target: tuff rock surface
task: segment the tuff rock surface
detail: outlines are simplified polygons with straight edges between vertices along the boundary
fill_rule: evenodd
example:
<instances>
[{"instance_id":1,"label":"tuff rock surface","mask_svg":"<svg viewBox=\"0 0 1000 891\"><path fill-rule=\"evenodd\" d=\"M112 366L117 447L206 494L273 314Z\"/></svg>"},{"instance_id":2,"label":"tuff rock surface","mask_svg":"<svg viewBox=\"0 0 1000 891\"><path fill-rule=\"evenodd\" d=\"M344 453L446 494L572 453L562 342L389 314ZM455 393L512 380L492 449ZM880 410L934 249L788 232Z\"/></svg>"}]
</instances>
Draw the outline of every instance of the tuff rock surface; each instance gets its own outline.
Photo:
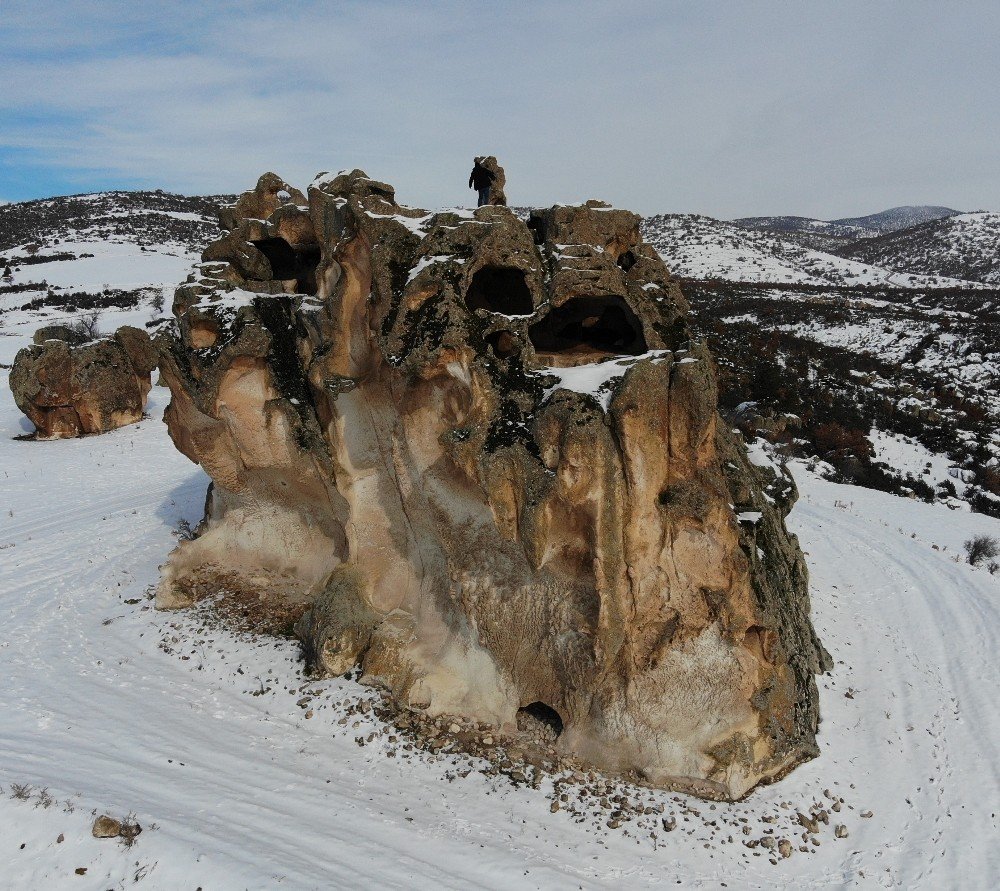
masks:
<instances>
[{"instance_id":1,"label":"tuff rock surface","mask_svg":"<svg viewBox=\"0 0 1000 891\"><path fill-rule=\"evenodd\" d=\"M80 335L71 329L57 325L39 329L34 338L35 343L17 352L10 374L9 384L18 407L36 426L36 439L58 439L105 432L140 420L151 385L151 373L158 363L157 352L145 331L128 326L121 327L112 336L82 343Z\"/></svg>"},{"instance_id":2,"label":"tuff rock surface","mask_svg":"<svg viewBox=\"0 0 1000 891\"><path fill-rule=\"evenodd\" d=\"M178 448L204 467L213 480L198 538L180 544L165 567L156 603L179 608L224 585L302 608L296 629L316 670L335 675L359 665L365 682L384 687L401 707L515 728L521 716L541 716L554 731L556 748L609 771L637 773L650 783L733 799L817 754L818 699L814 676L828 661L810 625L806 564L783 519L796 496L793 480L719 422L711 356L688 336L685 300L657 253L640 239L638 216L597 202L533 212L526 224L503 206L429 213L399 205L392 187L356 171L317 177L304 199L271 173L220 218L229 232L206 250L203 264L175 294L176 331L160 337L161 374L173 393L165 421Z\"/></svg>"}]
</instances>

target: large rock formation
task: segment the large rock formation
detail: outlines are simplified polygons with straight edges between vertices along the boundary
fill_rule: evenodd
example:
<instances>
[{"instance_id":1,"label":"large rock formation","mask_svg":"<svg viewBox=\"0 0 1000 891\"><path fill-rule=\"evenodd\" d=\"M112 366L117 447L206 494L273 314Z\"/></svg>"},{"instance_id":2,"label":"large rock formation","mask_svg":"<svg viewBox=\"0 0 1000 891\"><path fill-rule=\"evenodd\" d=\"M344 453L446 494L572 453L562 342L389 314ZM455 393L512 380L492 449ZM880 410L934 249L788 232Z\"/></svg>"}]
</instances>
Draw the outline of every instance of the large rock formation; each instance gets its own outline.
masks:
<instances>
[{"instance_id":1,"label":"large rock formation","mask_svg":"<svg viewBox=\"0 0 1000 891\"><path fill-rule=\"evenodd\" d=\"M204 263L175 294L176 333L161 338L162 373L173 393L166 419L175 444L214 480L199 536L171 554L157 595L161 608L188 605L202 593L234 585L306 611L296 627L317 670L336 675L359 663L365 681L385 687L401 706L513 727L520 709L559 715L559 748L610 771L635 771L651 782L714 797L737 797L817 753L817 673L826 659L810 624L805 563L783 520L795 496L793 481L759 455L751 462L741 439L719 422L711 356L688 336L685 301L656 252L641 241L638 216L597 202L533 212L526 225L504 206L430 213L397 204L393 188L356 171L318 177L308 191L308 205L281 203L264 219L223 212L231 231L206 251Z\"/></svg>"},{"instance_id":2,"label":"large rock formation","mask_svg":"<svg viewBox=\"0 0 1000 891\"><path fill-rule=\"evenodd\" d=\"M157 352L145 331L125 325L111 336L90 341L71 328L56 325L38 329L33 345L20 350L15 357L9 380L17 407L34 423L38 439L58 439L105 432L140 420L151 385L151 371L157 366Z\"/></svg>"}]
</instances>

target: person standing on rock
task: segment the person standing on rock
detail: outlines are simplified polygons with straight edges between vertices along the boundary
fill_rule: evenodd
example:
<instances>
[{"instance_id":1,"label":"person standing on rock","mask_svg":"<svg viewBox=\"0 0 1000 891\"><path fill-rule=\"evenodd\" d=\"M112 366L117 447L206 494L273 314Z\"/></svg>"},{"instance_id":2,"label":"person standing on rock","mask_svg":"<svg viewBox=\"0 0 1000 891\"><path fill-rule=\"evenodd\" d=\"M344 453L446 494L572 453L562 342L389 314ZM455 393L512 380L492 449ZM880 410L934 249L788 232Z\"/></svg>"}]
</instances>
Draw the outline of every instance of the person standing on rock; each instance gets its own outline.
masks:
<instances>
[{"instance_id":1,"label":"person standing on rock","mask_svg":"<svg viewBox=\"0 0 1000 891\"><path fill-rule=\"evenodd\" d=\"M484 157L476 157L474 160L474 166L469 178L469 187L478 190L478 206L483 206L490 203L490 194L492 184L495 178L495 174L483 165Z\"/></svg>"}]
</instances>

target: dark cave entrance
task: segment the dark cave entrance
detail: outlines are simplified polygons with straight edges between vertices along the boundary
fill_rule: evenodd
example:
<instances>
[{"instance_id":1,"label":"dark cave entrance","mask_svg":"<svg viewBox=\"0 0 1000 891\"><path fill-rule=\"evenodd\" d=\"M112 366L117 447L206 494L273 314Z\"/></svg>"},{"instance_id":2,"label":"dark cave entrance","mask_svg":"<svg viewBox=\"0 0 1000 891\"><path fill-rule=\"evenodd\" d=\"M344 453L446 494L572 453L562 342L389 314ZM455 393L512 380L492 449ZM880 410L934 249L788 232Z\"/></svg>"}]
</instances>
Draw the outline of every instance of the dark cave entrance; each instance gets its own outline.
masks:
<instances>
[{"instance_id":1,"label":"dark cave entrance","mask_svg":"<svg viewBox=\"0 0 1000 891\"><path fill-rule=\"evenodd\" d=\"M530 315L534 310L533 300L522 270L509 267L485 266L474 274L465 296L468 307L472 310L482 309L506 315Z\"/></svg>"},{"instance_id":2,"label":"dark cave entrance","mask_svg":"<svg viewBox=\"0 0 1000 891\"><path fill-rule=\"evenodd\" d=\"M267 259L271 267L273 279L285 281L292 279L296 280L296 292L314 295L317 291L315 272L320 259L320 251L318 245L311 245L295 248L282 237L272 237L251 242Z\"/></svg>"},{"instance_id":3,"label":"dark cave entrance","mask_svg":"<svg viewBox=\"0 0 1000 891\"><path fill-rule=\"evenodd\" d=\"M519 732L530 737L535 741L545 744L553 744L563 732L564 726L561 716L556 710L544 702L537 701L519 709L516 716L516 721Z\"/></svg>"},{"instance_id":4,"label":"dark cave entrance","mask_svg":"<svg viewBox=\"0 0 1000 891\"><path fill-rule=\"evenodd\" d=\"M634 266L637 261L637 257L631 250L627 250L618 257L616 263L626 273Z\"/></svg>"},{"instance_id":5,"label":"dark cave entrance","mask_svg":"<svg viewBox=\"0 0 1000 891\"><path fill-rule=\"evenodd\" d=\"M547 355L551 356L640 355L648 351L640 320L622 298L615 296L602 297L577 297L552 310L548 315L529 329L529 336L539 356Z\"/></svg>"}]
</instances>

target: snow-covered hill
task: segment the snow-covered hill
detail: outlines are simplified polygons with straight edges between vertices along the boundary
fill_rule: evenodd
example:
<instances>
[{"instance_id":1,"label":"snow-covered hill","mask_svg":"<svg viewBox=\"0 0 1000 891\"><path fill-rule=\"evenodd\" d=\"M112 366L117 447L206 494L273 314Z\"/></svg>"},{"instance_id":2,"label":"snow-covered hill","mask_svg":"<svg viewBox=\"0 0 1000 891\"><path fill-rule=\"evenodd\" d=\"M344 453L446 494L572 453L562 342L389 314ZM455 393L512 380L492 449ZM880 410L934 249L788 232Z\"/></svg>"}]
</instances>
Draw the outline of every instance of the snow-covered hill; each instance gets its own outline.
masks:
<instances>
[{"instance_id":1,"label":"snow-covered hill","mask_svg":"<svg viewBox=\"0 0 1000 891\"><path fill-rule=\"evenodd\" d=\"M730 221L740 226L754 230L786 233L791 232L816 233L838 238L850 238L855 239L876 234L877 230L855 225L850 225L798 216L767 216L740 218Z\"/></svg>"},{"instance_id":2,"label":"snow-covered hill","mask_svg":"<svg viewBox=\"0 0 1000 891\"><path fill-rule=\"evenodd\" d=\"M17 203L0 207L0 364L10 364L16 351L40 325L77 317L81 311L101 311L103 329L112 330L122 324L144 325L170 305L173 289L182 281L208 241L219 232L214 211L223 196L189 197L160 192L109 192Z\"/></svg>"},{"instance_id":3,"label":"snow-covered hill","mask_svg":"<svg viewBox=\"0 0 1000 891\"><path fill-rule=\"evenodd\" d=\"M769 231L757 231L706 216L687 214L667 214L645 218L643 225L644 237L655 246L673 272L681 277L758 283L855 286L889 285L896 287L926 288L968 286L967 282L953 277L920 275L842 257L816 250Z\"/></svg>"},{"instance_id":4,"label":"snow-covered hill","mask_svg":"<svg viewBox=\"0 0 1000 891\"><path fill-rule=\"evenodd\" d=\"M902 206L866 216L845 218L830 221L794 216L749 217L732 220L735 224L751 230L769 232L809 248L832 253L839 253L841 249L854 242L911 227L925 222L955 215L961 212L949 208L937 206Z\"/></svg>"},{"instance_id":5,"label":"snow-covered hill","mask_svg":"<svg viewBox=\"0 0 1000 891\"><path fill-rule=\"evenodd\" d=\"M831 221L835 226L855 227L880 233L894 232L930 221L953 216L961 212L951 208L940 206L900 206L865 216L844 218Z\"/></svg>"},{"instance_id":6,"label":"snow-covered hill","mask_svg":"<svg viewBox=\"0 0 1000 891\"><path fill-rule=\"evenodd\" d=\"M580 784L519 784L481 772L488 765L446 752L431 755L407 749L391 727L357 705L374 695L351 680L309 681L291 642L238 637L191 614L152 611L148 596L179 519L198 519L208 479L173 448L160 417L167 397L155 387L149 420L99 437L57 442L17 442L22 427L6 386L0 382L0 599L4 630L0 646L0 874L9 888L284 888L359 887L467 889L670 887L992 889L1000 879L1000 848L991 843L998 831L1000 720L993 694L1000 680L1000 577L957 561L963 540L980 533L1000 535L1000 521L819 480L802 465L793 468L804 494L789 520L808 555L816 626L837 667L821 679L821 757L737 804L716 804L614 782L589 796ZM90 835L93 813L134 814L144 830L132 848ZM599 799L619 796L650 809L613 827ZM821 804L831 819L808 834L797 818ZM778 858L760 839L791 840L791 857Z\"/></svg>"},{"instance_id":7,"label":"snow-covered hill","mask_svg":"<svg viewBox=\"0 0 1000 891\"><path fill-rule=\"evenodd\" d=\"M876 264L894 270L932 276L956 276L996 286L1000 284L1000 213L977 212L953 216L869 240L857 242L843 250L845 256L862 262Z\"/></svg>"}]
</instances>

